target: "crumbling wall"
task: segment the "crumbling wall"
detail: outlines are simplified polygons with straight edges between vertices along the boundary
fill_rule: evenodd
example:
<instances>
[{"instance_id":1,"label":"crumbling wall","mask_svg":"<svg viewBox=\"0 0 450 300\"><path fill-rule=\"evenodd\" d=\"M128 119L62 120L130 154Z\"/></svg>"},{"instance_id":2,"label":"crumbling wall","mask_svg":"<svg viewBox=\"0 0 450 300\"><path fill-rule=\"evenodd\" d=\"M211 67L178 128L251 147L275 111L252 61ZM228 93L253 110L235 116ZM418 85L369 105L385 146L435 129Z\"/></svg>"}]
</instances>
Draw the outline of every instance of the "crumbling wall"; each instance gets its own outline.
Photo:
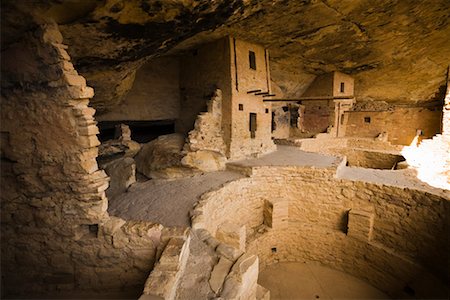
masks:
<instances>
[{"instance_id":1,"label":"crumbling wall","mask_svg":"<svg viewBox=\"0 0 450 300\"><path fill-rule=\"evenodd\" d=\"M333 114L334 110L334 106L333 101L325 100L309 100L307 101L302 101L302 105L304 106L304 111L303 128L306 132L315 134L327 132L328 127L333 124L334 115Z\"/></svg>"},{"instance_id":2,"label":"crumbling wall","mask_svg":"<svg viewBox=\"0 0 450 300\"><path fill-rule=\"evenodd\" d=\"M349 111L344 113L348 118L345 135L347 137L375 137L384 132L388 133L388 139L392 144L409 145L417 134L417 130L421 130L423 135L420 138L430 138L440 132L442 111L439 107L392 107L388 110Z\"/></svg>"},{"instance_id":3,"label":"crumbling wall","mask_svg":"<svg viewBox=\"0 0 450 300\"><path fill-rule=\"evenodd\" d=\"M184 146L185 157L181 160L183 165L199 169L203 171L214 171L226 168L225 167L226 157L226 147L223 136L222 125L222 91L219 89L214 92L212 97L207 103L207 112L202 113L198 116L194 126L194 129L189 132L186 144Z\"/></svg>"},{"instance_id":4,"label":"crumbling wall","mask_svg":"<svg viewBox=\"0 0 450 300\"><path fill-rule=\"evenodd\" d=\"M315 169L295 167L257 167L241 170L252 177L229 183L219 190L205 194L195 208L192 219L193 229L206 229L215 237L224 221L246 227L246 252L259 255L260 267L279 261L315 261L365 279L378 288L392 295L400 295L407 284L417 291L416 295L431 296L437 291L421 283L430 279L444 285L448 280L446 261L448 254L448 218L450 211L450 197L444 192L433 194L425 191L335 178L335 169Z\"/></svg>"},{"instance_id":5,"label":"crumbling wall","mask_svg":"<svg viewBox=\"0 0 450 300\"><path fill-rule=\"evenodd\" d=\"M230 83L231 79L230 68L230 55L229 42L228 38L224 38L217 41L203 45L187 53L181 58L180 83L180 93L181 101L180 108L182 113L176 123L176 131L185 134L193 129L194 124L198 114L207 110L206 103L211 97L214 91L218 88L223 91L223 128L225 138L229 137L231 122L228 112L230 108L231 90Z\"/></svg>"},{"instance_id":6,"label":"crumbling wall","mask_svg":"<svg viewBox=\"0 0 450 300\"><path fill-rule=\"evenodd\" d=\"M105 195L109 178L98 167L96 160L99 142L96 136L98 129L93 117L95 110L87 106L94 92L74 69L58 28L55 23L44 23L39 25L22 39L2 51L1 146L1 177L2 181L1 230L2 295L10 297L19 296L29 298L41 295L79 295L85 293L91 296L98 292L119 295L138 295L153 264L162 229L160 225L142 222L129 222L109 216L107 212L108 201Z\"/></svg>"}]
</instances>

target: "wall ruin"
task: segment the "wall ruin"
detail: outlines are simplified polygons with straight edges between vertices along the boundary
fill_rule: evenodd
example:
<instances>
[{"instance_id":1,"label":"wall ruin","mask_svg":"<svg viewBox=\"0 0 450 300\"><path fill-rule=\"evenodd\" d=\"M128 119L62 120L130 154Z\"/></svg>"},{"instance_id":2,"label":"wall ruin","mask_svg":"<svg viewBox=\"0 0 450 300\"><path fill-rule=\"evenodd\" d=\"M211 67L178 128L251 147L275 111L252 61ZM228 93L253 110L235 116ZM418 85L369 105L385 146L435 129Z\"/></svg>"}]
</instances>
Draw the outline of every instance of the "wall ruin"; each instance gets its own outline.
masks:
<instances>
[{"instance_id":1,"label":"wall ruin","mask_svg":"<svg viewBox=\"0 0 450 300\"><path fill-rule=\"evenodd\" d=\"M388 139L391 143L399 145L409 145L417 134L417 130L422 130L422 139L430 138L441 131L442 112L440 107L395 107L388 110L348 111L344 113L347 121L345 137L362 137L373 138L384 132L388 134Z\"/></svg>"},{"instance_id":2,"label":"wall ruin","mask_svg":"<svg viewBox=\"0 0 450 300\"><path fill-rule=\"evenodd\" d=\"M42 23L19 42L13 44L2 52L2 87L1 110L2 161L1 168L2 184L1 223L2 296L59 295L77 290L77 293L91 295L104 293L119 294L138 294L154 262L163 226L145 222L126 222L118 218L110 217L107 212L108 201L104 192L108 186L108 176L98 168L96 160L99 142L96 136L98 130L93 116L96 111L87 105L94 92L74 69L58 28L54 23Z\"/></svg>"}]
</instances>

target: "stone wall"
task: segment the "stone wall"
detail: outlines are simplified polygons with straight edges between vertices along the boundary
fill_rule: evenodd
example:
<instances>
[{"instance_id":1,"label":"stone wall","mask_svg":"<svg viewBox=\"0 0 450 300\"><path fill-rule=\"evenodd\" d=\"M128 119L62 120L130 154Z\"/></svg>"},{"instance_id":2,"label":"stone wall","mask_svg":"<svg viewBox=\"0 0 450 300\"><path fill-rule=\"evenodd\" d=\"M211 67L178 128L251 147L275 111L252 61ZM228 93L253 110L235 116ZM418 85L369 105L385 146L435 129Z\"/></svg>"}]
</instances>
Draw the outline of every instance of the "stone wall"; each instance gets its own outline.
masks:
<instances>
[{"instance_id":1,"label":"stone wall","mask_svg":"<svg viewBox=\"0 0 450 300\"><path fill-rule=\"evenodd\" d=\"M198 48L186 53L181 59L180 81L181 97L181 101L180 108L182 113L176 123L176 131L185 134L193 129L194 123L199 113L207 110L206 103L211 97L213 93L217 88L222 90L223 102L223 114L222 127L224 131L224 138L229 140L231 121L229 116L231 97L230 51L228 37L223 39L203 45Z\"/></svg>"},{"instance_id":2,"label":"stone wall","mask_svg":"<svg viewBox=\"0 0 450 300\"><path fill-rule=\"evenodd\" d=\"M440 132L442 112L441 108L412 107L408 108L396 107L388 111L349 111L344 113L348 118L346 129L346 137L375 137L384 132L388 133L388 139L392 144L409 145L416 135L418 129L422 130L423 135L422 138L430 138L434 135Z\"/></svg>"},{"instance_id":3,"label":"stone wall","mask_svg":"<svg viewBox=\"0 0 450 300\"><path fill-rule=\"evenodd\" d=\"M162 225L142 222L129 222L109 216L107 212L108 201L104 192L108 186L108 176L98 168L96 160L99 142L96 136L98 129L93 116L96 111L87 105L94 92L74 69L58 28L54 23L44 23L29 32L26 37L2 51L1 146L1 177L2 181L1 206L1 238L2 296L31 298L40 295L79 295L84 293L91 296L97 293L139 295L148 273L152 267L160 238Z\"/></svg>"},{"instance_id":4,"label":"stone wall","mask_svg":"<svg viewBox=\"0 0 450 300\"><path fill-rule=\"evenodd\" d=\"M116 121L129 120L136 121L140 120L144 121L163 120L174 120L178 118L180 113L180 92L179 87L180 65L179 58L175 57L159 57L148 62L139 68L136 73L132 88L127 94L123 101L111 111L95 117L99 121Z\"/></svg>"},{"instance_id":5,"label":"stone wall","mask_svg":"<svg viewBox=\"0 0 450 300\"><path fill-rule=\"evenodd\" d=\"M303 127L304 131L315 134L327 132L328 127L333 124L334 113L334 105L333 101L329 100L312 100L308 101L301 101L305 108L304 112Z\"/></svg>"},{"instance_id":6,"label":"stone wall","mask_svg":"<svg viewBox=\"0 0 450 300\"><path fill-rule=\"evenodd\" d=\"M249 91L260 90L263 92L270 92L270 76L268 62L268 53L262 46L235 39L231 39L230 43L233 60L231 67L232 83L231 89L232 93L231 114L232 118L231 135L231 140L229 148L229 156L233 159L241 158L249 155L262 153L274 150L275 148L271 138L271 104L263 102L263 97L254 93L248 93ZM256 129L254 138L251 136L250 127L250 113L256 114ZM251 69L249 61L249 53L251 50L255 55L255 59L256 69Z\"/></svg>"},{"instance_id":7,"label":"stone wall","mask_svg":"<svg viewBox=\"0 0 450 300\"><path fill-rule=\"evenodd\" d=\"M325 265L365 279L375 286L393 296L401 296L406 285L412 288L418 297L432 297L441 291L437 288L431 288L423 283L428 281L444 284L448 281L448 226L450 211L450 196L444 192L431 193L418 190L335 178L335 170L292 167L260 167L243 170L250 177L229 183L222 188L204 195L194 210L193 227L207 229L214 237L223 222L229 222L246 228L246 252L259 255L261 268L278 261L317 261ZM267 203L271 203L272 219L268 223Z\"/></svg>"}]
</instances>

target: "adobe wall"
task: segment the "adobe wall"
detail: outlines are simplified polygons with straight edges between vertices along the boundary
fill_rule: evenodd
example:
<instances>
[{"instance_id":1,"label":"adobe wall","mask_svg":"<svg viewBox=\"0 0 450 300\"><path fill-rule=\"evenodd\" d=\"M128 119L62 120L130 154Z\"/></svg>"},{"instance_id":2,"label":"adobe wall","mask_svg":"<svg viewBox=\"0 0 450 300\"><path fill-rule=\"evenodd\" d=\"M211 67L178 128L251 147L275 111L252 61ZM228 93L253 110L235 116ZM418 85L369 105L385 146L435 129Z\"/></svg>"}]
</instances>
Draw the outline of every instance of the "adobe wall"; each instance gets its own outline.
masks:
<instances>
[{"instance_id":1,"label":"adobe wall","mask_svg":"<svg viewBox=\"0 0 450 300\"><path fill-rule=\"evenodd\" d=\"M230 62L231 64L229 38L224 38L217 41L203 45L196 49L191 50L181 57L180 84L181 101L180 106L181 112L180 117L176 122L176 132L185 133L193 129L194 123L199 113L207 111L206 102L209 100L216 89L222 90L222 117L222 125L225 140L229 142L231 121L230 117L231 85Z\"/></svg>"},{"instance_id":2,"label":"adobe wall","mask_svg":"<svg viewBox=\"0 0 450 300\"><path fill-rule=\"evenodd\" d=\"M260 257L260 267L280 261L315 261L364 279L392 296L401 294L406 284L415 290L417 295L432 295L434 290L421 287L422 281L432 278L443 284L448 280L447 261L449 250L449 234L450 198L441 194L433 194L424 191L334 178L335 170L292 167L260 167L245 170L250 177L229 183L219 190L206 194L194 209L193 229L205 228L214 236L223 222L230 222L238 226L246 226L247 253L256 254ZM265 218L265 208L268 202L272 204L271 226L267 226Z\"/></svg>"},{"instance_id":3,"label":"adobe wall","mask_svg":"<svg viewBox=\"0 0 450 300\"><path fill-rule=\"evenodd\" d=\"M174 120L178 118L180 114L180 88L179 90L180 65L179 58L175 57L162 57L153 59L142 66L137 70L134 82L132 87L121 104L117 106L110 112L96 116L97 121L114 121L131 120L136 121L140 120L144 121L163 120Z\"/></svg>"},{"instance_id":4,"label":"adobe wall","mask_svg":"<svg viewBox=\"0 0 450 300\"><path fill-rule=\"evenodd\" d=\"M416 107L406 108L396 107L392 110L388 111L351 111L343 113L348 116L345 137L375 137L385 131L388 135L388 139L392 144L408 145L411 143L416 134L417 129L421 129L423 133L422 139L430 138L440 132L442 112L441 108L434 108ZM370 117L370 123L365 122L366 117Z\"/></svg>"},{"instance_id":5,"label":"adobe wall","mask_svg":"<svg viewBox=\"0 0 450 300\"><path fill-rule=\"evenodd\" d=\"M268 73L268 55L263 47L243 41L235 39L230 39L232 56L233 61L231 66L232 84L231 89L232 93L231 114L232 121L231 134L231 142L229 148L229 154L232 159L236 159L253 154L267 152L275 149L271 139L271 104L263 102L263 97L253 94L248 94L247 91L260 90L264 92L270 91L270 73ZM257 117L257 128L255 138L251 138L249 127L250 119L250 113L256 113ZM249 63L249 51L255 52L256 66L256 70L251 69ZM240 103L244 108L239 110Z\"/></svg>"},{"instance_id":6,"label":"adobe wall","mask_svg":"<svg viewBox=\"0 0 450 300\"><path fill-rule=\"evenodd\" d=\"M125 293L138 295L153 264L162 229L161 225L142 222L129 222L109 216L107 212L108 201L104 192L108 186L108 179L105 173L98 169L96 158L98 151L97 126L93 117L95 110L87 106L94 90L86 86L86 81L74 69L56 24L40 24L22 39L2 52L1 145L1 240L2 296L31 298L40 295L50 295L54 297L63 293L75 295L85 292L92 296L96 293Z\"/></svg>"}]
</instances>

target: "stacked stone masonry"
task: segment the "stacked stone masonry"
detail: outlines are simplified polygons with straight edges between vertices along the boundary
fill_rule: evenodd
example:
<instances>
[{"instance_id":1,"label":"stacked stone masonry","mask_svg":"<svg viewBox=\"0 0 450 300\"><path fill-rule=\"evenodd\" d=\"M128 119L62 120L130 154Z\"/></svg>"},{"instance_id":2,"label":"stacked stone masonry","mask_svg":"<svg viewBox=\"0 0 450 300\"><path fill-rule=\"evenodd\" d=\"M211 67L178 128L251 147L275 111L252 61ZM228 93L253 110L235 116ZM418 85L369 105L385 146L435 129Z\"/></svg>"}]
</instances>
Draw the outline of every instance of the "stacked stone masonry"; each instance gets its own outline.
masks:
<instances>
[{"instance_id":1,"label":"stacked stone masonry","mask_svg":"<svg viewBox=\"0 0 450 300\"><path fill-rule=\"evenodd\" d=\"M74 290L91 295L102 292L138 294L154 262L162 230L162 225L144 222L126 222L108 215L105 191L108 186L108 176L98 168L96 160L99 142L96 136L98 130L93 116L96 111L88 106L93 90L86 85L86 81L74 70L57 26L52 23L44 23L29 32L27 37L1 53L6 61L22 62L23 68L6 64L2 65L2 73L12 81L2 81L1 117L2 155L1 173L3 185L9 188L2 191L1 212L2 232L1 237L2 293L10 296L50 294L55 295L67 293ZM23 86L13 86L11 82L21 82Z\"/></svg>"},{"instance_id":2,"label":"stacked stone masonry","mask_svg":"<svg viewBox=\"0 0 450 300\"><path fill-rule=\"evenodd\" d=\"M195 208L192 219L193 229L205 229L217 238L223 221L246 227L246 253L259 255L261 269L274 262L291 261L316 261L335 269L341 270L364 279L394 297L400 296L406 284L415 290L417 296L432 297L434 292L420 285L422 281L433 280L444 283L448 280L448 272L441 259L448 256L448 218L450 211L449 192L442 191L435 194L423 191L371 183L340 179L336 178L334 169L316 169L296 167L259 167L245 171L251 177L228 183L222 188L204 195ZM267 226L267 200L274 204L272 219L284 218L286 226ZM278 202L288 209L278 216L274 213Z\"/></svg>"}]
</instances>

